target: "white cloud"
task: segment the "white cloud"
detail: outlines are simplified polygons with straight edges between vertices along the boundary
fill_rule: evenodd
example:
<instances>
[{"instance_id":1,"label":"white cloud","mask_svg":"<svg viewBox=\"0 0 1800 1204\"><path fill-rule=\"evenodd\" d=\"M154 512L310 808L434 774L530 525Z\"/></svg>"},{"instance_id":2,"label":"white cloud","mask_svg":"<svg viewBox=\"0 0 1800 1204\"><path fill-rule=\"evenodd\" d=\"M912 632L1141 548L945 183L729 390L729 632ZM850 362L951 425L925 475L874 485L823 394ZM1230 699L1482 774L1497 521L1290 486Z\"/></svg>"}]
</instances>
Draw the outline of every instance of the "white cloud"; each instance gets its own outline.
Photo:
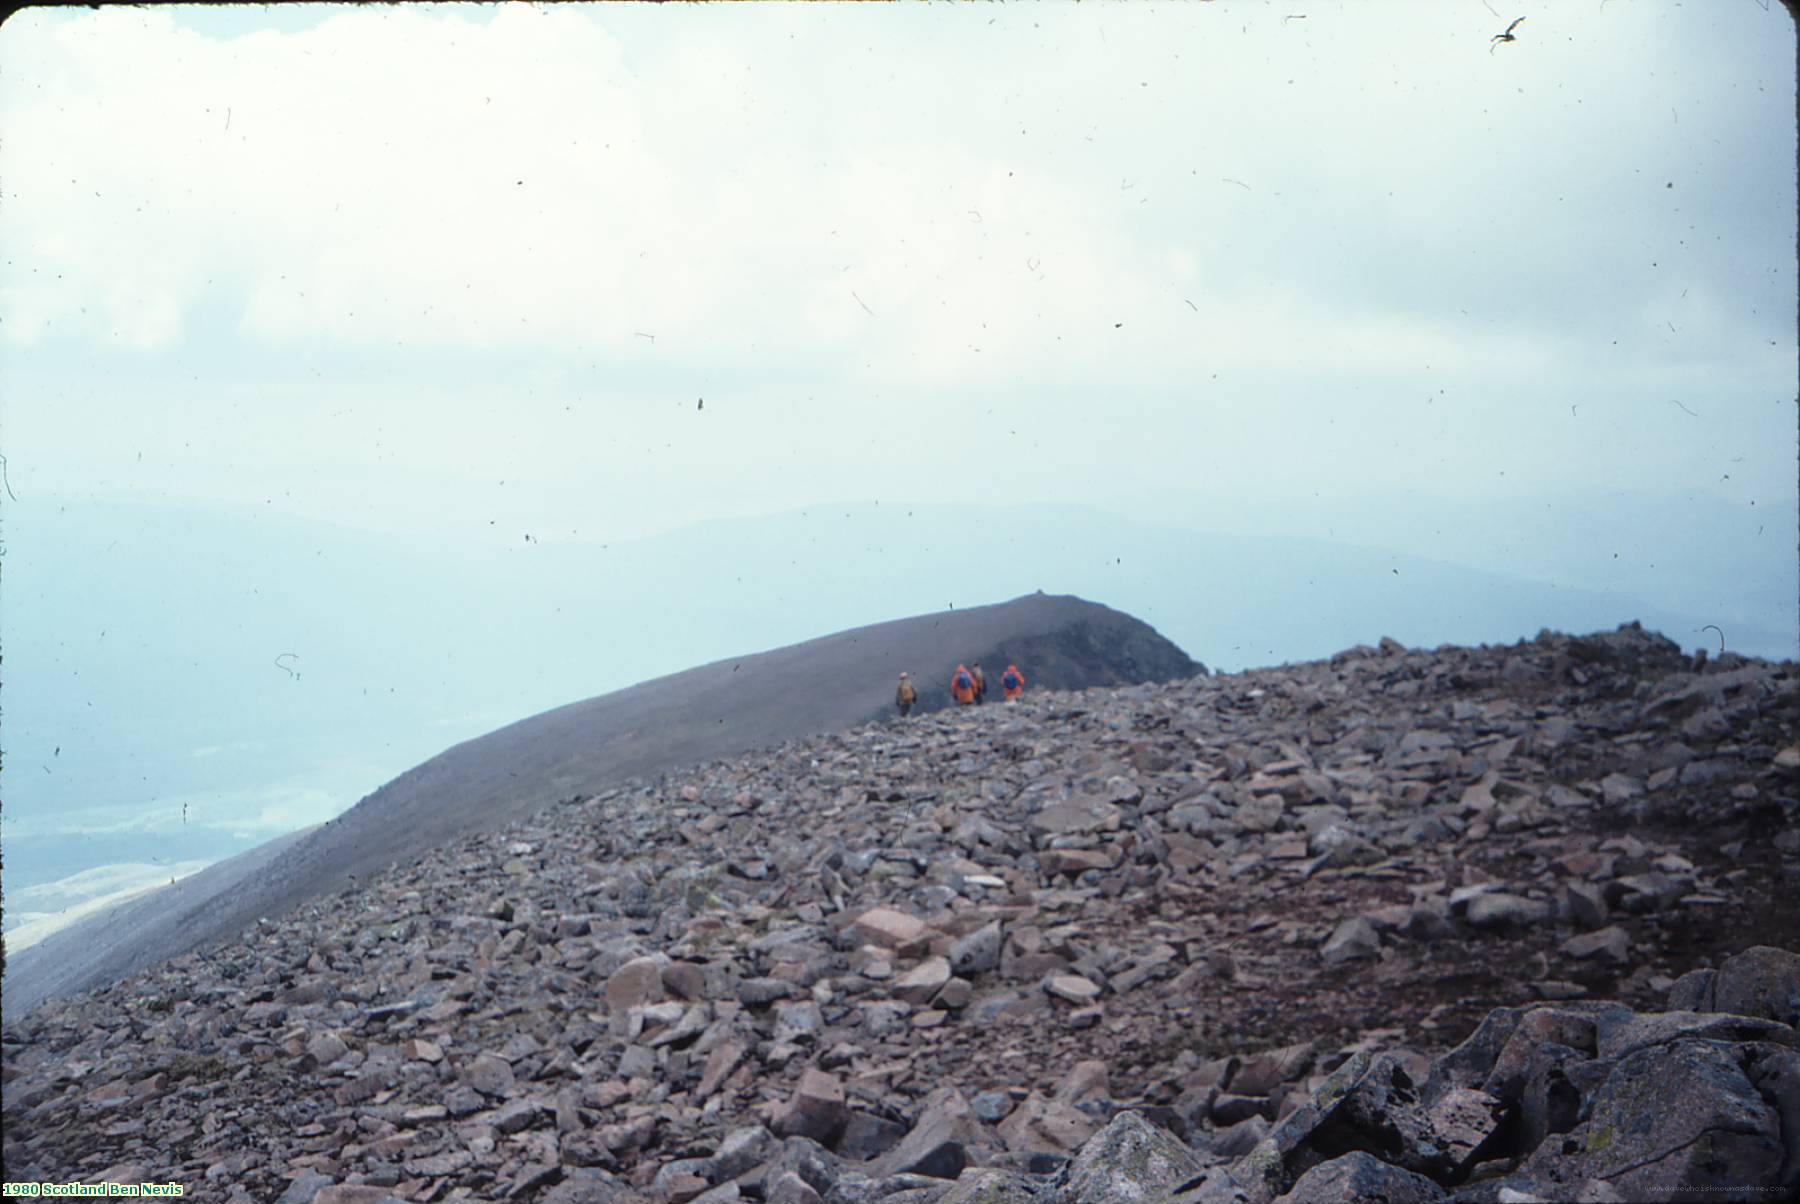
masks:
<instances>
[{"instance_id":1,"label":"white cloud","mask_svg":"<svg viewBox=\"0 0 1800 1204\"><path fill-rule=\"evenodd\" d=\"M688 10L510 5L472 16L465 8L344 9L305 30L209 38L162 10L20 14L0 41L0 106L9 127L0 239L17 252L0 285L0 336L48 367L83 344L136 350L143 364L192 363L191 379L142 388L127 409L109 382L59 389L12 424L26 464L88 489L140 482L333 514L685 511L700 492L734 509L805 502L796 481L855 482L839 465L849 448L935 453L946 432L1011 436L1028 410L1039 479L1067 481L1090 461L1089 408L1103 399L1156 424L1164 454L1203 439L1241 465L1269 436L1251 409L1310 397L1320 426L1356 397L1504 392L1516 399L1631 392L1671 376L1751 388L1767 371L1747 341L1792 360L1787 287L1743 289L1729 266L1762 245L1730 219L1732 182L1670 168L1731 141L1760 101L1692 75L1666 88L1645 74L1681 55L1682 33L1665 13L1564 14L1494 56L1479 8L1314 6L1304 23L1245 6ZM1199 424L1195 393L1218 379L1235 425ZM1650 130L1642 116L1651 100L1681 105L1681 126ZM1480 448L1512 437L1464 420L1449 438ZM484 354L519 366L477 381L456 376ZM947 474L927 468L919 487L947 497ZM1334 442L1298 458L1328 468ZM710 393L705 425L684 409ZM163 443L154 475L136 459Z\"/></svg>"}]
</instances>

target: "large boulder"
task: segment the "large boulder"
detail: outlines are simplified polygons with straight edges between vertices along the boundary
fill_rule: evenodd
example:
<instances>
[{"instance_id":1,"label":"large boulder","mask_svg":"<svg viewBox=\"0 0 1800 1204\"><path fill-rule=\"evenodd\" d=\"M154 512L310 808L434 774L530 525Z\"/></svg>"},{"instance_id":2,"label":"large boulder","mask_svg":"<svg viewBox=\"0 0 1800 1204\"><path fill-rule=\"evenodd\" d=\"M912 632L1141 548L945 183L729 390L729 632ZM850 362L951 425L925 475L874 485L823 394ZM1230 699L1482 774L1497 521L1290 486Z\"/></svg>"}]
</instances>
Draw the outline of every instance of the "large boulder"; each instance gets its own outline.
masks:
<instances>
[{"instance_id":1,"label":"large boulder","mask_svg":"<svg viewBox=\"0 0 1800 1204\"><path fill-rule=\"evenodd\" d=\"M1318 1165L1301 1176L1289 1191L1278 1198L1275 1204L1342 1204L1349 1201L1381 1201L1387 1204L1420 1204L1445 1199L1447 1193L1432 1180L1388 1164L1363 1151L1356 1151Z\"/></svg>"},{"instance_id":2,"label":"large boulder","mask_svg":"<svg viewBox=\"0 0 1800 1204\"><path fill-rule=\"evenodd\" d=\"M1067 1154L1079 1149L1098 1128L1090 1117L1068 1105L1059 1103L1036 1092L1032 1093L998 1125L998 1132L1007 1149L1015 1153L1038 1153Z\"/></svg>"},{"instance_id":3,"label":"large boulder","mask_svg":"<svg viewBox=\"0 0 1800 1204\"><path fill-rule=\"evenodd\" d=\"M1631 1200L1766 1199L1778 1186L1784 1157L1779 1119L1746 1076L1732 1044L1710 1040L1682 1039L1638 1049L1620 1059L1596 1094L1589 1118L1564 1135L1545 1141L1521 1169L1550 1184L1571 1185L1590 1178L1604 1179Z\"/></svg>"},{"instance_id":4,"label":"large boulder","mask_svg":"<svg viewBox=\"0 0 1800 1204\"><path fill-rule=\"evenodd\" d=\"M777 1113L770 1127L775 1134L784 1137L802 1136L828 1147L842 1134L848 1116L842 1082L835 1075L809 1067L804 1073L793 1095Z\"/></svg>"},{"instance_id":5,"label":"large boulder","mask_svg":"<svg viewBox=\"0 0 1800 1204\"><path fill-rule=\"evenodd\" d=\"M884 1177L903 1174L923 1175L941 1179L957 1179L970 1161L968 1147L981 1141L982 1129L968 1102L957 1088L950 1086L939 1089L926 1098L919 1111L918 1121L900 1142L873 1165L873 1174Z\"/></svg>"},{"instance_id":6,"label":"large boulder","mask_svg":"<svg viewBox=\"0 0 1800 1204\"><path fill-rule=\"evenodd\" d=\"M1709 1010L1770 1019L1794 1027L1800 1027L1800 954L1766 946L1757 946L1726 960L1719 968L1712 989Z\"/></svg>"},{"instance_id":7,"label":"large boulder","mask_svg":"<svg viewBox=\"0 0 1800 1204\"><path fill-rule=\"evenodd\" d=\"M1029 1180L1020 1175L1000 1170L970 1167L964 1170L949 1191L939 1199L938 1204L1035 1204L1037 1196Z\"/></svg>"},{"instance_id":8,"label":"large boulder","mask_svg":"<svg viewBox=\"0 0 1800 1204\"><path fill-rule=\"evenodd\" d=\"M1164 1131L1154 1126L1133 1110L1117 1115L1108 1126L1085 1144L1070 1166L1060 1204L1128 1204L1166 1193L1197 1176L1201 1167L1191 1150Z\"/></svg>"},{"instance_id":9,"label":"large boulder","mask_svg":"<svg viewBox=\"0 0 1800 1204\"><path fill-rule=\"evenodd\" d=\"M1436 1060L1432 1065L1422 1092L1423 1098L1428 1104L1453 1087L1485 1088L1496 1064L1522 1020L1534 1011L1547 1010L1547 1004L1529 1007L1498 1008L1488 1013L1470 1036L1454 1049ZM1554 1004L1554 1012L1589 1017L1598 1028L1630 1020L1633 1014L1625 1005L1608 1001L1576 1001Z\"/></svg>"},{"instance_id":10,"label":"large boulder","mask_svg":"<svg viewBox=\"0 0 1800 1204\"><path fill-rule=\"evenodd\" d=\"M1364 918L1357 916L1342 921L1321 948L1321 956L1327 965L1340 965L1351 961L1376 957L1380 944L1380 938L1373 926Z\"/></svg>"}]
</instances>

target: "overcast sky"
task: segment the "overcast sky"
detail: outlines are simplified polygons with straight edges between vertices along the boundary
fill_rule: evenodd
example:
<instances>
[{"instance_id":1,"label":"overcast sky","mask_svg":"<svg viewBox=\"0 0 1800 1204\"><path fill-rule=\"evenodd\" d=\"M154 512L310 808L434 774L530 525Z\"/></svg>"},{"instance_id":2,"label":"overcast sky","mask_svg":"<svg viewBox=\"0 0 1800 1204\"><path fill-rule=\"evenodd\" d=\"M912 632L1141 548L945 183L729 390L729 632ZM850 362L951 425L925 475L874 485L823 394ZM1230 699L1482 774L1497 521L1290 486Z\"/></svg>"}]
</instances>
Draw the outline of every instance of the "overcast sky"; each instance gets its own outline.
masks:
<instances>
[{"instance_id":1,"label":"overcast sky","mask_svg":"<svg viewBox=\"0 0 1800 1204\"><path fill-rule=\"evenodd\" d=\"M1795 482L1794 33L1779 3L1569 3L1494 11L1480 0L1366 4L1220 2L1179 4L340 6L26 10L0 28L0 373L11 522L27 522L34 495L263 505L354 526L462 537L612 538L828 500L1061 500L1153 509L1159 488L1282 501L1402 488L1470 500L1576 487L1704 493L1737 504L1792 497ZM1513 43L1491 40L1522 13Z\"/></svg>"}]
</instances>

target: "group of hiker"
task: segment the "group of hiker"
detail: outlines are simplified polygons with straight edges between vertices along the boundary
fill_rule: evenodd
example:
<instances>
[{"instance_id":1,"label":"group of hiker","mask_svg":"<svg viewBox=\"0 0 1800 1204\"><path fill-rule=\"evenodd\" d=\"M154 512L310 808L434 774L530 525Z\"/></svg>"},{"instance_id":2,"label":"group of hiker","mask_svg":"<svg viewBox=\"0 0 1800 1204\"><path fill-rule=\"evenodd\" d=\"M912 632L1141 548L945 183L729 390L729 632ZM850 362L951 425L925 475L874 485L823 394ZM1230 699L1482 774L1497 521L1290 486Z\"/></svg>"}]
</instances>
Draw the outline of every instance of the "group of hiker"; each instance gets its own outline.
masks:
<instances>
[{"instance_id":1,"label":"group of hiker","mask_svg":"<svg viewBox=\"0 0 1800 1204\"><path fill-rule=\"evenodd\" d=\"M987 691L987 683L980 661L975 661L972 667L959 663L950 677L951 697L958 706L978 705L982 703ZM1022 693L1026 681L1017 666L1009 663L1000 678L1004 701L1015 702ZM918 697L917 690L908 672L900 672L896 695L896 705L902 718L907 716Z\"/></svg>"}]
</instances>

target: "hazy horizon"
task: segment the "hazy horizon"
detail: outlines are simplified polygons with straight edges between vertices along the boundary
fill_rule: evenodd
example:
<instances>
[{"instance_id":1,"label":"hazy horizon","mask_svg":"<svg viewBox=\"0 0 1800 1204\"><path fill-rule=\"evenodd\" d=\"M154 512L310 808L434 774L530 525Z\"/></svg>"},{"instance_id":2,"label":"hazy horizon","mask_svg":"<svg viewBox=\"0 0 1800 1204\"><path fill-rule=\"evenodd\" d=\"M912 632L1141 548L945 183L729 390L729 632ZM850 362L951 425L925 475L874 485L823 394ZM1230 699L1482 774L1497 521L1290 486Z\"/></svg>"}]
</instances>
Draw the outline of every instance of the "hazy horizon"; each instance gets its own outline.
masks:
<instances>
[{"instance_id":1,"label":"hazy horizon","mask_svg":"<svg viewBox=\"0 0 1800 1204\"><path fill-rule=\"evenodd\" d=\"M3 617L10 684L32 704L23 717L9 707L6 744L15 782L5 812L9 881L37 885L152 849L163 864L213 858L334 815L394 776L454 743L557 706L713 661L943 607L981 605L1040 590L1083 596L1140 617L1216 672L1311 659L1389 635L1413 645L1509 643L1548 627L1591 631L1638 619L1689 647L1714 639L1700 623L1723 621L1735 651L1792 658L1781 599L1795 590L1777 574L1749 624L1718 613L1701 584L1648 601L1610 588L1611 557L1583 576L1556 574L1557 556L1501 574L1419 557L1403 548L1311 540L1304 533L1238 535L1127 520L1093 507L834 504L760 519L716 520L652 539L453 549L256 512L50 499L44 538L91 569L45 587L30 581L11 590ZM58 626L90 635L48 647L22 636ZM109 577L137 583L128 607L104 596ZM23 564L49 553L27 539L11 553ZM235 580L252 583L235 595L208 584ZM203 648L178 637L183 630L210 633Z\"/></svg>"}]
</instances>

